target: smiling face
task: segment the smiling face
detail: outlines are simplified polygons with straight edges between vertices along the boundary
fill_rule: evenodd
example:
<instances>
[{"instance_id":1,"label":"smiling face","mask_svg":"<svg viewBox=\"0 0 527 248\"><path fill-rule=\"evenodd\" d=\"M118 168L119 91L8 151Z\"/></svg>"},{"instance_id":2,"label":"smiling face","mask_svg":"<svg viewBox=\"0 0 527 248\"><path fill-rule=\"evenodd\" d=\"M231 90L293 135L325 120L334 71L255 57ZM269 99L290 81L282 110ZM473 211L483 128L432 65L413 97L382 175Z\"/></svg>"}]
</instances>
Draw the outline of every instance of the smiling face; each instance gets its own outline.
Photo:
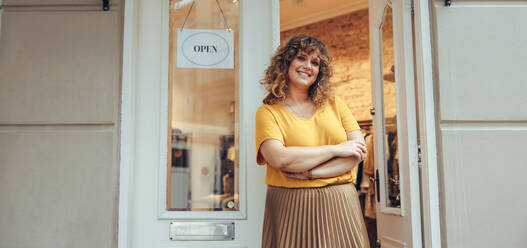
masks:
<instances>
[{"instance_id":1,"label":"smiling face","mask_svg":"<svg viewBox=\"0 0 527 248\"><path fill-rule=\"evenodd\" d=\"M315 51L309 54L301 50L291 62L288 71L289 81L290 87L300 88L303 89L307 89L316 81L319 71L320 61L319 56L319 52Z\"/></svg>"}]
</instances>

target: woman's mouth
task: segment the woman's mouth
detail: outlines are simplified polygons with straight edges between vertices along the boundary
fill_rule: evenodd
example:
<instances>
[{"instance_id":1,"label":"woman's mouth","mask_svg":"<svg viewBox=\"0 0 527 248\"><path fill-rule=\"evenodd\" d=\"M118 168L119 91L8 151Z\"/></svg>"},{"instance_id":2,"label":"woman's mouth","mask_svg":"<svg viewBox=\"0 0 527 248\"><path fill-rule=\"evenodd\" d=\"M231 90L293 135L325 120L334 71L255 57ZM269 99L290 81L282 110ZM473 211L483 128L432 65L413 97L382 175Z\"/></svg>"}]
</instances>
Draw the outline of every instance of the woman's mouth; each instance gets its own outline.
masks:
<instances>
[{"instance_id":1,"label":"woman's mouth","mask_svg":"<svg viewBox=\"0 0 527 248\"><path fill-rule=\"evenodd\" d=\"M310 77L311 75L309 73L301 71L297 71L298 74L305 77Z\"/></svg>"}]
</instances>

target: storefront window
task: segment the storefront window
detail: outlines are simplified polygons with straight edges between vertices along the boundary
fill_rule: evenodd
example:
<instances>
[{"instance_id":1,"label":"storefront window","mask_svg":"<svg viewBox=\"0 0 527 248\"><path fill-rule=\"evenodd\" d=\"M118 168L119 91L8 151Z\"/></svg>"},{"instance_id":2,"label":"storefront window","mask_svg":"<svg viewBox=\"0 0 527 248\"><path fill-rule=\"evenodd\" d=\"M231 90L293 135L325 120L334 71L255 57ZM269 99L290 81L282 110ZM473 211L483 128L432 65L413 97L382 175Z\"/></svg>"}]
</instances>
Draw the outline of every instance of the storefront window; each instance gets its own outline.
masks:
<instances>
[{"instance_id":1,"label":"storefront window","mask_svg":"<svg viewBox=\"0 0 527 248\"><path fill-rule=\"evenodd\" d=\"M170 21L169 94L169 123L167 179L167 211L239 211L238 186L239 177L238 172L239 165L238 156L238 104L238 68L237 63L238 41L238 7L236 2L225 0L196 1L178 9L174 8L174 4L180 1L171 0ZM226 30L233 33L234 62L232 68L203 68L181 67L178 63L178 36L182 27L186 30ZM203 45L195 49L216 52L218 48L203 41Z\"/></svg>"}]
</instances>

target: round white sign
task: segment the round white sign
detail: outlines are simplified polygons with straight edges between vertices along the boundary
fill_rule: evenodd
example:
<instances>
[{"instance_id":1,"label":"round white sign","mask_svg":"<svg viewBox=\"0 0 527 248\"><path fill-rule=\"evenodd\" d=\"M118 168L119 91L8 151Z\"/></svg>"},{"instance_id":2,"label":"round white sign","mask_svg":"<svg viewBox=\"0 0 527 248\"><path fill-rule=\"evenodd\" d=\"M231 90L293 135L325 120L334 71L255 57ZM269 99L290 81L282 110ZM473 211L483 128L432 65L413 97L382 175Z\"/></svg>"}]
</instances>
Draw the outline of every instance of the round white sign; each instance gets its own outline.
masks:
<instances>
[{"instance_id":1,"label":"round white sign","mask_svg":"<svg viewBox=\"0 0 527 248\"><path fill-rule=\"evenodd\" d=\"M196 33L189 36L183 41L182 46L182 52L184 57L189 61L197 65L202 66L210 66L215 65L222 62L228 57L229 53L229 44L224 38L217 34L209 32L199 32L201 33Z\"/></svg>"}]
</instances>

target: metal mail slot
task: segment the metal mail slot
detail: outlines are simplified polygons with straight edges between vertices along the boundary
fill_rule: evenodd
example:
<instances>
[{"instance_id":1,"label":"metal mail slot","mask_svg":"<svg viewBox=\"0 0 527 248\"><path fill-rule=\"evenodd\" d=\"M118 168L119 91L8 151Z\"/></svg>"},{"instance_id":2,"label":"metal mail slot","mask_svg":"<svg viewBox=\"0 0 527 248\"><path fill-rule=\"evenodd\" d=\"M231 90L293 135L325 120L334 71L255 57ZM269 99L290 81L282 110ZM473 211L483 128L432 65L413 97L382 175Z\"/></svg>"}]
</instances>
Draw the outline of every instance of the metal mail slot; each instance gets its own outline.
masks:
<instances>
[{"instance_id":1,"label":"metal mail slot","mask_svg":"<svg viewBox=\"0 0 527 248\"><path fill-rule=\"evenodd\" d=\"M228 222L224 223L216 222L174 222L170 222L170 227L169 236L170 240L189 241L203 241L234 240L234 222Z\"/></svg>"}]
</instances>

